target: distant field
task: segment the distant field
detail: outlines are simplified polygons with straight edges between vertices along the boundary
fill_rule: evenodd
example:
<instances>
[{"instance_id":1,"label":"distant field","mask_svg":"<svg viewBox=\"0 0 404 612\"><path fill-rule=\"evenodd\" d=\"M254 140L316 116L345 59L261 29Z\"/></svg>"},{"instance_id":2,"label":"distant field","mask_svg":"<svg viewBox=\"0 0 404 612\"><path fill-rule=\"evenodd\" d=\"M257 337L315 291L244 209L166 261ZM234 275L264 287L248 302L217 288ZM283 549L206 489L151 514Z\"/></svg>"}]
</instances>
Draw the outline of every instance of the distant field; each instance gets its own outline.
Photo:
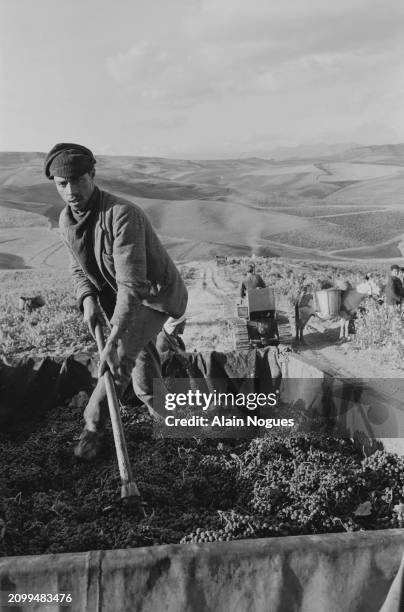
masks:
<instances>
[{"instance_id":1,"label":"distant field","mask_svg":"<svg viewBox=\"0 0 404 612\"><path fill-rule=\"evenodd\" d=\"M316 215L316 221L311 227L277 234L272 239L302 247L316 248L328 250L345 249L352 247L364 247L372 244L371 251L376 258L384 246L376 244L399 235L404 232L404 211L387 210L383 212L374 212L370 211L365 213L336 215L323 217ZM390 245L385 251L390 254L384 257L392 257L401 255ZM342 250L339 254L347 255ZM398 253L396 255L390 253Z\"/></svg>"},{"instance_id":2,"label":"distant field","mask_svg":"<svg viewBox=\"0 0 404 612\"><path fill-rule=\"evenodd\" d=\"M404 146L387 146L358 148L329 157L274 160L256 158L213 160L178 160L153 157L97 156L96 175L99 186L129 200L144 209L174 259L184 261L213 258L216 254L247 256L253 254L277 255L327 261L340 256L364 257L365 249L374 257L387 258L400 256L394 243L385 244L387 238L404 232L404 212L400 212L404 198ZM50 227L56 228L63 205L52 184L43 177L43 153L0 153L0 249L3 254L0 265L3 269L21 266L66 268L66 257L57 235Z\"/></svg>"},{"instance_id":3,"label":"distant field","mask_svg":"<svg viewBox=\"0 0 404 612\"><path fill-rule=\"evenodd\" d=\"M354 206L367 206L371 207L390 206L402 206L404 193L404 177L400 176L387 179L379 179L360 182L352 186L342 189L326 197L326 204L348 204Z\"/></svg>"},{"instance_id":4,"label":"distant field","mask_svg":"<svg viewBox=\"0 0 404 612\"><path fill-rule=\"evenodd\" d=\"M381 259L402 258L402 254L397 245L398 241L392 243L367 247L361 247L357 249L349 249L341 251L339 250L334 251L333 254L336 257L340 257L365 260L368 259Z\"/></svg>"},{"instance_id":5,"label":"distant field","mask_svg":"<svg viewBox=\"0 0 404 612\"><path fill-rule=\"evenodd\" d=\"M12 227L0 229L0 251L10 259L3 258L2 265L2 269L16 268L15 262L20 261L23 267L35 267L45 265L53 266L54 262L54 258L56 254L60 255L59 251L63 249L58 233L44 227ZM57 267L66 267L67 263L65 253L58 261ZM7 265L8 262L13 265Z\"/></svg>"},{"instance_id":6,"label":"distant field","mask_svg":"<svg viewBox=\"0 0 404 612\"><path fill-rule=\"evenodd\" d=\"M356 239L355 237L349 236L344 228L325 223L318 222L315 226L310 227L300 230L295 230L274 235L272 238L279 242L306 248L319 249L339 249L353 247L360 245L365 245L366 243Z\"/></svg>"},{"instance_id":7,"label":"distant field","mask_svg":"<svg viewBox=\"0 0 404 612\"><path fill-rule=\"evenodd\" d=\"M107 190L114 192L118 191L134 197L153 199L175 200L180 201L196 199L213 199L214 197L223 196L228 193L227 189L209 186L190 185L171 181L138 181L130 182L126 179L107 179L103 178L98 181L100 187Z\"/></svg>"},{"instance_id":8,"label":"distant field","mask_svg":"<svg viewBox=\"0 0 404 612\"><path fill-rule=\"evenodd\" d=\"M0 269L6 270L17 269L22 269L26 268L25 261L22 257L11 254L5 253L0 253Z\"/></svg>"},{"instance_id":9,"label":"distant field","mask_svg":"<svg viewBox=\"0 0 404 612\"><path fill-rule=\"evenodd\" d=\"M292 206L278 207L280 208L271 207L271 210L294 216L309 217L319 217L337 214L351 213L356 214L368 209L364 207L355 207L348 205L330 206L319 203L315 205L310 206L306 205L291 207Z\"/></svg>"},{"instance_id":10,"label":"distant field","mask_svg":"<svg viewBox=\"0 0 404 612\"><path fill-rule=\"evenodd\" d=\"M343 227L346 234L365 244L373 243L385 240L399 234L404 231L404 212L391 210L384 212L373 212L354 215L340 215L332 217L327 217L327 222L335 224Z\"/></svg>"},{"instance_id":11,"label":"distant field","mask_svg":"<svg viewBox=\"0 0 404 612\"><path fill-rule=\"evenodd\" d=\"M392 176L396 176L402 173L402 168L395 165L391 165L383 164L351 161L349 162L344 162L330 163L324 162L316 167L324 169L324 173L321 177L321 181L356 181L373 180L381 177Z\"/></svg>"},{"instance_id":12,"label":"distant field","mask_svg":"<svg viewBox=\"0 0 404 612\"><path fill-rule=\"evenodd\" d=\"M6 228L25 227L48 227L48 220L42 215L16 209L0 207L0 227L4 229Z\"/></svg>"}]
</instances>

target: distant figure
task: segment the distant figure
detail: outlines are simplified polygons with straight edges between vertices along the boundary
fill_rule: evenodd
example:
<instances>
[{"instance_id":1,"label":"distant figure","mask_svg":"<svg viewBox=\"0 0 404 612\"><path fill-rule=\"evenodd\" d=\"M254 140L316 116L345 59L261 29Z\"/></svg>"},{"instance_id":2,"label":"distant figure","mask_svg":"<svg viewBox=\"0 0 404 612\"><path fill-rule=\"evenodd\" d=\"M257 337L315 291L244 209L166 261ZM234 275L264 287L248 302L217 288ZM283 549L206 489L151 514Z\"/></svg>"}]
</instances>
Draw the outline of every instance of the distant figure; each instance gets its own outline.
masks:
<instances>
[{"instance_id":1,"label":"distant figure","mask_svg":"<svg viewBox=\"0 0 404 612\"><path fill-rule=\"evenodd\" d=\"M187 317L183 316L177 319L173 318L169 318L158 335L156 342L156 347L162 359L168 352L180 353L185 352L185 345L180 335L182 335L184 331Z\"/></svg>"},{"instance_id":2,"label":"distant figure","mask_svg":"<svg viewBox=\"0 0 404 612\"><path fill-rule=\"evenodd\" d=\"M402 280L400 280L400 267L396 264L392 264L390 270L390 275L389 275L385 289L385 301L388 306L400 306L404 293Z\"/></svg>"},{"instance_id":3,"label":"distant figure","mask_svg":"<svg viewBox=\"0 0 404 612\"><path fill-rule=\"evenodd\" d=\"M255 273L255 264L249 264L247 268L247 272L240 285L239 294L241 298L245 297L248 291L258 288L264 288L266 287L265 283L260 275Z\"/></svg>"},{"instance_id":4,"label":"distant figure","mask_svg":"<svg viewBox=\"0 0 404 612\"><path fill-rule=\"evenodd\" d=\"M189 377L186 355L186 350L184 342L180 336L184 332L186 321L185 315L179 318L169 318L161 331L158 335L156 341L156 347L160 357L162 368L162 374L164 378L183 378L185 379Z\"/></svg>"}]
</instances>

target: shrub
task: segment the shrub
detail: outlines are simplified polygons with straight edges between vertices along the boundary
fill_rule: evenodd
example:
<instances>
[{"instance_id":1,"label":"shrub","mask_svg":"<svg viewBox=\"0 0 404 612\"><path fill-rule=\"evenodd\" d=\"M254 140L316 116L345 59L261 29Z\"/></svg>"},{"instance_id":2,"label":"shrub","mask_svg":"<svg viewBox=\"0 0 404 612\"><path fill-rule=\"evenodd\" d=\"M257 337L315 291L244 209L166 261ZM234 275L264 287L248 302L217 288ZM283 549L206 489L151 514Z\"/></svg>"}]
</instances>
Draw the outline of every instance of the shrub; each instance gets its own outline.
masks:
<instances>
[{"instance_id":1,"label":"shrub","mask_svg":"<svg viewBox=\"0 0 404 612\"><path fill-rule=\"evenodd\" d=\"M375 349L382 350L384 354L397 361L397 366L401 363L404 356L404 313L398 309L384 305L380 305L375 302L371 302L365 312L359 313L356 325L356 334L354 342L357 347L363 349Z\"/></svg>"}]
</instances>

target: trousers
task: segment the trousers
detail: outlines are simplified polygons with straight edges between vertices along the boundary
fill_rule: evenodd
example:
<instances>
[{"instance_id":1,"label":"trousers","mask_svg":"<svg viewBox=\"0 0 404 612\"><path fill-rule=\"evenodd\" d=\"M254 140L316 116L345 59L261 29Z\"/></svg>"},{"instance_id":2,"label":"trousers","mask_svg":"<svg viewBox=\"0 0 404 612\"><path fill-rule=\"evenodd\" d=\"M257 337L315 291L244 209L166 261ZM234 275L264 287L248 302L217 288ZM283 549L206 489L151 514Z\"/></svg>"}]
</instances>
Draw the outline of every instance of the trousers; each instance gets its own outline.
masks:
<instances>
[{"instance_id":1,"label":"trousers","mask_svg":"<svg viewBox=\"0 0 404 612\"><path fill-rule=\"evenodd\" d=\"M131 381L136 395L146 406L152 416L162 415L167 390L162 377L160 357L156 347L156 338L168 318L167 314L152 309L146 306L141 305L136 314L136 319L133 330L129 330L128 340L118 345L118 354L121 370L120 380L116 384L117 396L121 398ZM103 428L108 417L108 402L103 377L100 377L84 412L85 427L91 431L96 431Z\"/></svg>"}]
</instances>

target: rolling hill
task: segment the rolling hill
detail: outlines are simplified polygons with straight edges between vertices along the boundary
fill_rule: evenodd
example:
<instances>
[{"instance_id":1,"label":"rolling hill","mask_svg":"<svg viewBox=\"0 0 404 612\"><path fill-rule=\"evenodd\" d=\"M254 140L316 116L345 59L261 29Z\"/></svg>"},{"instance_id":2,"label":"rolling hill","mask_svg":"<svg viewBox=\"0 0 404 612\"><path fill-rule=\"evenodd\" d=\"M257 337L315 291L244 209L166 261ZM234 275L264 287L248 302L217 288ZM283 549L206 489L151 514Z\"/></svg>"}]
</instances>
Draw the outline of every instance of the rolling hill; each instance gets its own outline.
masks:
<instances>
[{"instance_id":1,"label":"rolling hill","mask_svg":"<svg viewBox=\"0 0 404 612\"><path fill-rule=\"evenodd\" d=\"M212 258L215 254L284 256L319 261L370 259L385 261L402 257L398 245L404 236L404 144L349 148L342 152L339 147L328 155L310 158L310 148L302 158L278 159L249 158L221 160L182 160L121 156L97 156L97 181L100 187L120 195L142 207L147 213L173 257L180 262ZM66 258L57 233L57 220L63 205L51 182L45 180L42 173L43 153L3 152L0 156L0 269L45 266L65 268Z\"/></svg>"}]
</instances>

